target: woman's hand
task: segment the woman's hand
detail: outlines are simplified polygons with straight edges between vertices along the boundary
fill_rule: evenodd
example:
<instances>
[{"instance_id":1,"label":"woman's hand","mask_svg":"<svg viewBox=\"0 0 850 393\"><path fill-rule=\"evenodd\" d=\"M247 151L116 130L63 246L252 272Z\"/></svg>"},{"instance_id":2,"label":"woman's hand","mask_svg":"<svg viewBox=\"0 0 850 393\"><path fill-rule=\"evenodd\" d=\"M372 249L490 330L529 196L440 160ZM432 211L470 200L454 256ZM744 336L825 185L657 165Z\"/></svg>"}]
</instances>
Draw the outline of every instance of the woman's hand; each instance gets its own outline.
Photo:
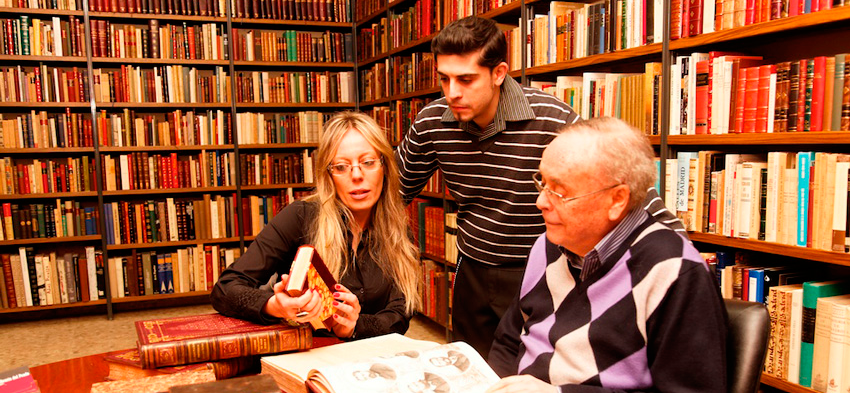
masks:
<instances>
[{"instance_id":1,"label":"woman's hand","mask_svg":"<svg viewBox=\"0 0 850 393\"><path fill-rule=\"evenodd\" d=\"M511 376L502 379L487 390L487 393L504 393L527 392L538 392L555 393L560 392L558 388L532 376L528 375L519 375L517 376Z\"/></svg>"},{"instance_id":2,"label":"woman's hand","mask_svg":"<svg viewBox=\"0 0 850 393\"><path fill-rule=\"evenodd\" d=\"M333 327L334 334L338 337L347 338L352 336L361 310L358 298L345 287L338 283L334 288L335 292L333 294L334 299L333 306L337 309L332 319L336 322Z\"/></svg>"},{"instance_id":3,"label":"woman's hand","mask_svg":"<svg viewBox=\"0 0 850 393\"><path fill-rule=\"evenodd\" d=\"M266 303L263 308L263 312L271 316L279 318L284 318L301 323L305 323L318 316L321 311L321 296L312 290L308 290L298 297L291 297L285 290L289 277L288 275L283 275L280 282L278 282L273 286L274 294Z\"/></svg>"}]
</instances>

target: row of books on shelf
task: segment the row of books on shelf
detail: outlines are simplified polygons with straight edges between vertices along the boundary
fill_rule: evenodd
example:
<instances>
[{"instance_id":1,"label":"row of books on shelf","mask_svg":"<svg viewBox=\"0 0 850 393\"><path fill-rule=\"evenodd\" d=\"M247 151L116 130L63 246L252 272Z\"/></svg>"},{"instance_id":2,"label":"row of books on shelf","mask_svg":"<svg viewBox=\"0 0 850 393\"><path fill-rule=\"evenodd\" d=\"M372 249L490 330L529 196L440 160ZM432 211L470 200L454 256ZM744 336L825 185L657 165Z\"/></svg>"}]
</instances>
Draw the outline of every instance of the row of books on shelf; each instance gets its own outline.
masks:
<instances>
[{"instance_id":1,"label":"row of books on shelf","mask_svg":"<svg viewBox=\"0 0 850 393\"><path fill-rule=\"evenodd\" d=\"M242 185L281 184L304 183L304 175L302 169L304 167L303 160L313 160L308 154L276 154L263 153L261 154L249 154L240 156L240 169L243 171L241 177Z\"/></svg>"},{"instance_id":2,"label":"row of books on shelf","mask_svg":"<svg viewBox=\"0 0 850 393\"><path fill-rule=\"evenodd\" d=\"M0 240L32 239L37 238L58 238L75 236L98 235L98 228L99 214L96 208L88 206L83 207L79 201L64 200L56 199L55 204L36 203L28 204L2 203L2 226L0 226Z\"/></svg>"},{"instance_id":3,"label":"row of books on shelf","mask_svg":"<svg viewBox=\"0 0 850 393\"><path fill-rule=\"evenodd\" d=\"M114 58L147 58L209 60L227 60L229 56L229 40L223 26L215 23L189 24L185 21L180 24L169 24L161 25L157 19L151 19L147 26L127 24L115 24L108 20L92 20L90 21L91 31L92 56Z\"/></svg>"},{"instance_id":4,"label":"row of books on shelf","mask_svg":"<svg viewBox=\"0 0 850 393\"><path fill-rule=\"evenodd\" d=\"M58 159L40 159L14 160L10 157L0 157L0 195L53 193L68 192L95 191L97 187L94 175L95 166L91 157L85 156L77 158L69 157Z\"/></svg>"},{"instance_id":5,"label":"row of books on shelf","mask_svg":"<svg viewBox=\"0 0 850 393\"><path fill-rule=\"evenodd\" d=\"M221 273L241 256L240 248L228 248L215 245L198 245L185 248L179 248L172 252L158 252L154 251L138 252L134 250L130 256L110 257L108 263L110 278L110 293L113 298L121 298L131 296L147 296L159 294L180 293L211 290Z\"/></svg>"},{"instance_id":6,"label":"row of books on shelf","mask_svg":"<svg viewBox=\"0 0 850 393\"><path fill-rule=\"evenodd\" d=\"M230 102L231 81L223 67L219 66L212 70L200 70L194 67L185 67L181 65L161 66L148 69L133 65L121 65L119 70L99 69L93 69L94 95L95 102L127 102L140 103L144 102L171 103L226 103Z\"/></svg>"},{"instance_id":7,"label":"row of books on shelf","mask_svg":"<svg viewBox=\"0 0 850 393\"><path fill-rule=\"evenodd\" d=\"M765 155L724 153L713 151L679 152L676 159L667 159L667 206L678 215L689 230L747 239L754 239L827 251L848 252L848 182L850 178L850 156L843 154L812 152L771 152Z\"/></svg>"},{"instance_id":8,"label":"row of books on shelf","mask_svg":"<svg viewBox=\"0 0 850 393\"><path fill-rule=\"evenodd\" d=\"M784 132L850 131L850 67L846 67L847 54L817 57L775 64L765 64L760 56L748 56L726 52L709 52L677 57L671 68L671 135Z\"/></svg>"},{"instance_id":9,"label":"row of books on shelf","mask_svg":"<svg viewBox=\"0 0 850 393\"><path fill-rule=\"evenodd\" d=\"M350 9L350 0L270 0L266 1L258 0L231 0L231 11L236 18L243 18L295 20L348 23L353 22Z\"/></svg>"},{"instance_id":10,"label":"row of books on shelf","mask_svg":"<svg viewBox=\"0 0 850 393\"><path fill-rule=\"evenodd\" d=\"M373 106L367 110L367 113L376 120L379 125L386 130L388 140L394 145L398 145L410 128L416 116L429 100L417 98L403 100L394 100L387 106Z\"/></svg>"},{"instance_id":11,"label":"row of books on shelf","mask_svg":"<svg viewBox=\"0 0 850 393\"><path fill-rule=\"evenodd\" d=\"M782 265L767 267L739 254L734 257L724 252L716 252L716 258L712 255L706 260L715 265L723 297L740 299L765 303L770 316L770 334L764 372L777 378L821 392L842 392L850 388L850 343L847 339L847 326L850 316L850 282L843 280L825 281L827 274L816 272L809 268Z\"/></svg>"},{"instance_id":12,"label":"row of books on shelf","mask_svg":"<svg viewBox=\"0 0 850 393\"><path fill-rule=\"evenodd\" d=\"M237 114L237 121L238 139L241 144L296 143L319 143L324 123L333 115L316 111L301 111L293 114L244 112Z\"/></svg>"},{"instance_id":13,"label":"row of books on shelf","mask_svg":"<svg viewBox=\"0 0 850 393\"><path fill-rule=\"evenodd\" d=\"M431 319L445 326L450 326L449 310L451 307L453 287L455 273L445 266L427 258L423 258L421 262L422 277L423 283L420 290L420 295L421 303L419 312Z\"/></svg>"},{"instance_id":14,"label":"row of books on shelf","mask_svg":"<svg viewBox=\"0 0 850 393\"><path fill-rule=\"evenodd\" d=\"M137 115L133 109L124 108L120 114L110 114L105 110L101 110L98 114L96 125L99 135L99 140L102 146L191 146L220 145L233 143L233 138L231 124L231 113L222 110L190 111L178 110L163 114L155 114ZM10 147L65 147L60 144L48 143L40 145L14 145Z\"/></svg>"},{"instance_id":15,"label":"row of books on shelf","mask_svg":"<svg viewBox=\"0 0 850 393\"><path fill-rule=\"evenodd\" d=\"M586 72L578 76L558 76L555 82L545 81L532 81L531 86L536 87L559 98L568 104L584 118L592 118L602 116L613 116L621 119L649 135L658 135L660 131L660 102L662 63L651 62L645 64L645 73L604 73Z\"/></svg>"},{"instance_id":16,"label":"row of books on shelf","mask_svg":"<svg viewBox=\"0 0 850 393\"><path fill-rule=\"evenodd\" d=\"M23 67L19 65L15 67L5 67L0 70L0 101L5 102L85 102L89 100L89 81L88 74L85 69L81 70L77 67L73 67L69 70L52 67L47 67L43 65L35 67Z\"/></svg>"},{"instance_id":17,"label":"row of books on shelf","mask_svg":"<svg viewBox=\"0 0 850 393\"><path fill-rule=\"evenodd\" d=\"M232 34L234 45L234 60L239 61L290 62L353 62L353 56L351 38L351 33L343 33L327 31L323 32L305 32L290 30L274 30L238 29L234 28Z\"/></svg>"},{"instance_id":18,"label":"row of books on shelf","mask_svg":"<svg viewBox=\"0 0 850 393\"><path fill-rule=\"evenodd\" d=\"M444 258L451 263L456 262L457 252L456 242L457 224L457 213L445 213L441 201L416 198L406 208L410 225L413 230L414 244L418 244L421 252L427 255Z\"/></svg>"},{"instance_id":19,"label":"row of books on shelf","mask_svg":"<svg viewBox=\"0 0 850 393\"><path fill-rule=\"evenodd\" d=\"M388 24L389 40L390 48L395 48L403 46L409 43L434 34L442 29L444 20L439 16L443 14L442 8L446 5L443 1L437 0L417 0L415 3L406 9L391 9Z\"/></svg>"},{"instance_id":20,"label":"row of books on shelf","mask_svg":"<svg viewBox=\"0 0 850 393\"><path fill-rule=\"evenodd\" d=\"M355 93L354 72L350 71L337 72L321 71L293 72L258 72L239 72L235 78L237 102L254 103L321 103L354 102Z\"/></svg>"},{"instance_id":21,"label":"row of books on shelf","mask_svg":"<svg viewBox=\"0 0 850 393\"><path fill-rule=\"evenodd\" d=\"M276 214L286 206L296 200L299 200L312 194L312 191L300 190L293 190L291 187L281 191L277 195L265 196L257 196L253 195L243 199L243 226L246 235L258 235L264 226L269 223Z\"/></svg>"},{"instance_id":22,"label":"row of books on shelf","mask_svg":"<svg viewBox=\"0 0 850 393\"><path fill-rule=\"evenodd\" d=\"M9 55L58 56L86 56L85 33L85 28L80 20L74 16L69 16L67 21L61 20L58 16L47 19L30 18L27 14L14 19L8 18L0 19L0 54Z\"/></svg>"},{"instance_id":23,"label":"row of books on shelf","mask_svg":"<svg viewBox=\"0 0 850 393\"><path fill-rule=\"evenodd\" d=\"M235 175L235 152L208 151L189 156L179 156L175 153L154 155L146 152L136 152L116 156L106 155L102 156L104 172L104 187L105 191L124 190L212 187L232 186L236 184Z\"/></svg>"},{"instance_id":24,"label":"row of books on shelf","mask_svg":"<svg viewBox=\"0 0 850 393\"><path fill-rule=\"evenodd\" d=\"M436 87L438 86L438 79L435 68L436 64L431 53L417 53L409 55L396 56L374 64L370 67L360 71L360 88L364 101L376 100L396 95L415 92Z\"/></svg>"},{"instance_id":25,"label":"row of books on shelf","mask_svg":"<svg viewBox=\"0 0 850 393\"><path fill-rule=\"evenodd\" d=\"M89 11L121 13L139 13L170 14L192 16L226 16L226 0L132 0L95 0L88 3L89 7ZM77 4L75 9L82 9L81 4Z\"/></svg>"},{"instance_id":26,"label":"row of books on shelf","mask_svg":"<svg viewBox=\"0 0 850 393\"><path fill-rule=\"evenodd\" d=\"M27 114L14 115L0 114L0 146L7 148L65 147L93 147L92 127L91 116L83 114L70 112L70 108L66 108L66 113L49 113L45 111L38 111L32 110Z\"/></svg>"},{"instance_id":27,"label":"row of books on shelf","mask_svg":"<svg viewBox=\"0 0 850 393\"><path fill-rule=\"evenodd\" d=\"M105 273L101 252L93 247L86 247L83 254L73 252L63 253L52 252L46 253L36 253L32 247L20 247L17 254L1 253L0 259L0 308L12 308L54 305L105 299Z\"/></svg>"},{"instance_id":28,"label":"row of books on shelf","mask_svg":"<svg viewBox=\"0 0 850 393\"><path fill-rule=\"evenodd\" d=\"M167 198L163 200L150 200L139 202L118 202L104 203L104 219L107 244L129 244L218 239L238 236L235 196L228 196L204 194L200 199L181 199Z\"/></svg>"}]
</instances>

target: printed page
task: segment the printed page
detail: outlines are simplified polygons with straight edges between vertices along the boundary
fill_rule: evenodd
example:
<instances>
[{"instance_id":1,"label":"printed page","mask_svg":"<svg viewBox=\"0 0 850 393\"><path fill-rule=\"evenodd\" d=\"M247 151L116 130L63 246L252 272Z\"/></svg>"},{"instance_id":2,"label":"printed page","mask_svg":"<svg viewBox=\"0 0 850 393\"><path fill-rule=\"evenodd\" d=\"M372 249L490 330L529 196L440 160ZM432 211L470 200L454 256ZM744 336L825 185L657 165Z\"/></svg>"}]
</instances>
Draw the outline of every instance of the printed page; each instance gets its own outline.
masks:
<instances>
[{"instance_id":1,"label":"printed page","mask_svg":"<svg viewBox=\"0 0 850 393\"><path fill-rule=\"evenodd\" d=\"M474 393L483 392L499 379L482 357L466 343L457 342L423 350L409 350L390 356L377 357L367 361L340 364L320 368L310 374L310 379L328 385L337 392L404 393L434 392L441 393Z\"/></svg>"}]
</instances>

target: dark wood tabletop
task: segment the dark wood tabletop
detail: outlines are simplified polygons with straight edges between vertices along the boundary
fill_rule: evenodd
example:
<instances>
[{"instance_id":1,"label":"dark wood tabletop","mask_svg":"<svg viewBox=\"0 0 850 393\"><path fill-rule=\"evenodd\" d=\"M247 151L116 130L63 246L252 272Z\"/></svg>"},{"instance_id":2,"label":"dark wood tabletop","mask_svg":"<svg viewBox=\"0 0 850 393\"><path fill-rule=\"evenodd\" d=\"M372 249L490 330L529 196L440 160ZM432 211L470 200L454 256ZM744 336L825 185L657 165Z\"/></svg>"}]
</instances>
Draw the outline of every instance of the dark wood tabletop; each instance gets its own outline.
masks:
<instances>
[{"instance_id":1,"label":"dark wood tabletop","mask_svg":"<svg viewBox=\"0 0 850 393\"><path fill-rule=\"evenodd\" d=\"M89 393L94 383L112 380L144 377L165 374L157 369L133 369L132 375L118 370L127 370L129 366L118 366L114 363L106 360L108 355L127 351L121 350L69 359L30 368L31 375L37 382L41 393ZM314 348L335 344L340 342L338 338L324 337L314 337Z\"/></svg>"}]
</instances>

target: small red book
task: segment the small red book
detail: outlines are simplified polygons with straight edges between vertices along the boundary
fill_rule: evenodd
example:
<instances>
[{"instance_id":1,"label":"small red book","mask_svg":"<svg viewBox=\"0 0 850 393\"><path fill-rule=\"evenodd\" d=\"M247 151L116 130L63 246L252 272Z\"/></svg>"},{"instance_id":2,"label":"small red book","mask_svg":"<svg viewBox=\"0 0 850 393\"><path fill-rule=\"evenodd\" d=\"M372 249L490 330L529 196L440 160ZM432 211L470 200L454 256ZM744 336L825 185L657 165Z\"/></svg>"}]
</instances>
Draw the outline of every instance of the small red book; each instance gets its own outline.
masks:
<instances>
[{"instance_id":1,"label":"small red book","mask_svg":"<svg viewBox=\"0 0 850 393\"><path fill-rule=\"evenodd\" d=\"M316 250L311 245L302 245L298 250L292 264L286 289L290 296L299 296L307 290L315 289L322 297L322 310L317 318L309 322L315 329L326 328L330 330L333 325L332 319L335 311L333 305L333 289L336 285L336 281Z\"/></svg>"}]
</instances>

